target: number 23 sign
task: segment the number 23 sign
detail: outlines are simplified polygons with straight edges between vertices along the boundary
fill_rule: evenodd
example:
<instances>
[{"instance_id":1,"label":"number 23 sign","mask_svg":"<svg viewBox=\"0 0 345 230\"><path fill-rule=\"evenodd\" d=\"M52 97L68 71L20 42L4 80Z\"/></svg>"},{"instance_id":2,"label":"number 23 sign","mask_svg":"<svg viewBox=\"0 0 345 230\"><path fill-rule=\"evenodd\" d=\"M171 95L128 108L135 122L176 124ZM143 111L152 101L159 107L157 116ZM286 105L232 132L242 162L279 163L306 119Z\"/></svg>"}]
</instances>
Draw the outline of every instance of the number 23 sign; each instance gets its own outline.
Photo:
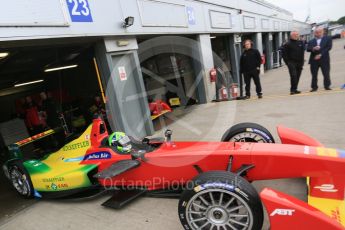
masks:
<instances>
[{"instance_id":1,"label":"number 23 sign","mask_svg":"<svg viewBox=\"0 0 345 230\"><path fill-rule=\"evenodd\" d=\"M71 18L72 22L93 22L90 7L88 1L89 0L66 0Z\"/></svg>"}]
</instances>

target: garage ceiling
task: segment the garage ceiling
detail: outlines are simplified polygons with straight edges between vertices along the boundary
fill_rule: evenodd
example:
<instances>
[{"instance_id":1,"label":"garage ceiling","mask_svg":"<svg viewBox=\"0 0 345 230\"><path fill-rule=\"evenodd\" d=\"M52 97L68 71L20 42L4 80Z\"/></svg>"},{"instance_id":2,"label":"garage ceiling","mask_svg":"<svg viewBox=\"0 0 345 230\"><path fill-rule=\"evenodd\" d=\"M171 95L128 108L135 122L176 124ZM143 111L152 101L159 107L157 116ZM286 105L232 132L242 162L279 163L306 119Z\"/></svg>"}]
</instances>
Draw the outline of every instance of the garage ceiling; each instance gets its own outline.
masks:
<instances>
[{"instance_id":1,"label":"garage ceiling","mask_svg":"<svg viewBox=\"0 0 345 230\"><path fill-rule=\"evenodd\" d=\"M72 64L77 64L82 61L92 58L93 54L93 44L87 43L81 43L83 44L65 45L60 44L58 45L32 46L0 48L0 53L5 52L10 53L7 57L0 59L0 90L11 88L16 84L35 80L44 78L47 74L43 71L48 68L52 68Z\"/></svg>"}]
</instances>

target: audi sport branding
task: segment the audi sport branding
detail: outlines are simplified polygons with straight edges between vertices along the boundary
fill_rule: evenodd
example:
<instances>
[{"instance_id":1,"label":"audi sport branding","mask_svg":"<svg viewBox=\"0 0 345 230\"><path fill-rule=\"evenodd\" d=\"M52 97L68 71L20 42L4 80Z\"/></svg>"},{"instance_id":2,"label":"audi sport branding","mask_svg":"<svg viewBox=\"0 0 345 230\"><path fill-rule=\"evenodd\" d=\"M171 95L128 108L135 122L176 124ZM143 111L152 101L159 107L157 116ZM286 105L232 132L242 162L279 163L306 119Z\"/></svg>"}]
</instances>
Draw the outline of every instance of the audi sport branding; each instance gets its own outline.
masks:
<instances>
[{"instance_id":1,"label":"audi sport branding","mask_svg":"<svg viewBox=\"0 0 345 230\"><path fill-rule=\"evenodd\" d=\"M338 191L333 184L323 184L319 186L314 186L314 189L318 189L323 192L329 192L333 193Z\"/></svg>"},{"instance_id":2,"label":"audi sport branding","mask_svg":"<svg viewBox=\"0 0 345 230\"><path fill-rule=\"evenodd\" d=\"M292 216L295 211L294 209L276 209L269 215L272 216L278 215L283 216Z\"/></svg>"}]
</instances>

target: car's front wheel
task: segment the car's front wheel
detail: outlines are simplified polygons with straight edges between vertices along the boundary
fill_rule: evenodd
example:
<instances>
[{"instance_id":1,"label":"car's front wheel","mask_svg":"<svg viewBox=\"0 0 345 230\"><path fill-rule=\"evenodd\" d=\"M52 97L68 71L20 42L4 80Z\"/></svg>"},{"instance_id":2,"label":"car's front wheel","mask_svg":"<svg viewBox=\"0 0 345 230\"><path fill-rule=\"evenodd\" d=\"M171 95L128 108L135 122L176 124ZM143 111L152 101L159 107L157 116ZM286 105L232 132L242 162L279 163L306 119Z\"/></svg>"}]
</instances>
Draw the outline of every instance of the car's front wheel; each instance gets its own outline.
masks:
<instances>
[{"instance_id":1,"label":"car's front wheel","mask_svg":"<svg viewBox=\"0 0 345 230\"><path fill-rule=\"evenodd\" d=\"M275 141L272 135L267 129L260 125L255 123L251 123L247 122L249 123L244 123L236 124L226 131L222 137L221 141L226 142L245 142L264 143L275 143Z\"/></svg>"},{"instance_id":2,"label":"car's front wheel","mask_svg":"<svg viewBox=\"0 0 345 230\"><path fill-rule=\"evenodd\" d=\"M23 166L19 163L15 163L9 167L9 178L12 185L19 195L25 198L32 198L34 195L34 191L32 183L30 177Z\"/></svg>"},{"instance_id":3,"label":"car's front wheel","mask_svg":"<svg viewBox=\"0 0 345 230\"><path fill-rule=\"evenodd\" d=\"M203 173L196 177L191 183L187 184L187 187L181 196L178 209L180 221L185 229L203 229L218 230L216 229L229 230L237 229L260 230L263 222L263 208L258 194L254 187L247 181L243 178L233 173L222 171L212 171Z\"/></svg>"}]
</instances>

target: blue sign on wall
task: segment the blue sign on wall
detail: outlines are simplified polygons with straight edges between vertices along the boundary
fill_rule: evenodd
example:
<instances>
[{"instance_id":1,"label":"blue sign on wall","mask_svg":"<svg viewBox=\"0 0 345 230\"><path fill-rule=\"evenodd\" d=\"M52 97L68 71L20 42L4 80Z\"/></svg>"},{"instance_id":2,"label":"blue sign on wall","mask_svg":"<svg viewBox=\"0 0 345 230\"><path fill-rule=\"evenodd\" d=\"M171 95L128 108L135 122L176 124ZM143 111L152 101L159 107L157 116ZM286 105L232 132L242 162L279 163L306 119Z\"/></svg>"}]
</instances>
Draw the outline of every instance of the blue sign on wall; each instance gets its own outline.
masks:
<instances>
[{"instance_id":1,"label":"blue sign on wall","mask_svg":"<svg viewBox=\"0 0 345 230\"><path fill-rule=\"evenodd\" d=\"M93 21L90 8L89 5L88 0L66 0L68 6L69 12L72 22L93 22Z\"/></svg>"},{"instance_id":2,"label":"blue sign on wall","mask_svg":"<svg viewBox=\"0 0 345 230\"><path fill-rule=\"evenodd\" d=\"M186 7L188 19L188 23L191 25L195 25L196 24L194 10L192 7Z\"/></svg>"}]
</instances>

